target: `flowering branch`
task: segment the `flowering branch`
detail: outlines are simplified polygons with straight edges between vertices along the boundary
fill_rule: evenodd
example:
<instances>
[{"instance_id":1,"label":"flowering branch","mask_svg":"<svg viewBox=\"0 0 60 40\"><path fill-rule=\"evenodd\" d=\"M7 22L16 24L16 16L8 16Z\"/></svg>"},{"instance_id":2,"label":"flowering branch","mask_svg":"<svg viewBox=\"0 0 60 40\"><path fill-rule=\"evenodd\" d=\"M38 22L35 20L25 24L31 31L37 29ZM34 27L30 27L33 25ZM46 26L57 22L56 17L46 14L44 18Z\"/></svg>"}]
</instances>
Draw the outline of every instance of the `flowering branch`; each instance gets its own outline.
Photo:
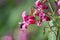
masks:
<instances>
[{"instance_id":1,"label":"flowering branch","mask_svg":"<svg viewBox=\"0 0 60 40\"><path fill-rule=\"evenodd\" d=\"M22 13L23 22L21 23L21 29L22 29L22 31L26 31L27 28L28 28L29 25L31 25L31 24L37 24L37 26L41 26L42 22L48 21L48 24L51 32L49 33L54 32L52 34L54 34L52 37L55 36L56 39L55 40L58 40L58 35L59 35L59 28L58 28L58 31L55 31L51 29L54 28L53 26L50 26L49 21L53 20L54 21L58 20L57 18L60 18L59 14L60 15L60 9L57 12L58 13L58 16L54 16L55 12L52 7L50 2L50 0L43 0L40 2L40 0L38 0L35 2L35 5L36 7L35 8L31 8L31 10L30 10L30 15L26 15L26 11L23 11L23 13ZM50 15L50 13L47 12L45 12L45 9L47 10L48 9L48 6L45 5L46 2L48 2L49 8L50 8L50 10L51 10L52 14ZM58 1L58 4L60 6L60 1ZM36 18L37 15L39 19ZM55 24L53 23L54 25L56 25L56 21ZM51 19L51 16L53 19ZM57 32L57 34L55 32ZM51 38L52 40L53 38ZM49 15L48 15L49 14ZM49 15L50 15L50 16ZM54 20L53 19L54 19ZM56 28L57 29L57 28ZM44 29L45 30L45 29Z\"/></svg>"}]
</instances>

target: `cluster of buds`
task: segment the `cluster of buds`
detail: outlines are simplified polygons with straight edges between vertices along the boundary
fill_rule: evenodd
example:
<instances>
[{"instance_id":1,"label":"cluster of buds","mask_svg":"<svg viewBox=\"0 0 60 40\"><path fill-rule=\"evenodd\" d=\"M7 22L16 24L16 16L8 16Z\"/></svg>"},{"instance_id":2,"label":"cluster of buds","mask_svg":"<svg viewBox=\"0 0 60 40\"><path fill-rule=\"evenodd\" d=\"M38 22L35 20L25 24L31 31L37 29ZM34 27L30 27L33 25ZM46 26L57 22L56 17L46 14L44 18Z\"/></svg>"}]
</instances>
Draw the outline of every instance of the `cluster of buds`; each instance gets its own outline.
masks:
<instances>
[{"instance_id":1,"label":"cluster of buds","mask_svg":"<svg viewBox=\"0 0 60 40\"><path fill-rule=\"evenodd\" d=\"M49 9L47 8L49 7L44 4L48 1L46 0L42 0L42 2L39 1L41 0L37 0L35 3L36 8L35 6L35 8L31 8L30 15L26 15L26 11L23 11L22 15L23 21L21 25L21 28L23 31L27 29L29 25L34 24L38 24L36 25L40 27L42 24L42 22L49 21L50 21L50 17L48 17L44 11L45 10ZM35 18L38 17L40 19Z\"/></svg>"},{"instance_id":2,"label":"cluster of buds","mask_svg":"<svg viewBox=\"0 0 60 40\"><path fill-rule=\"evenodd\" d=\"M60 8L60 0L58 0L57 4ZM57 12L58 14L59 16L60 14L60 10L59 8Z\"/></svg>"}]
</instances>

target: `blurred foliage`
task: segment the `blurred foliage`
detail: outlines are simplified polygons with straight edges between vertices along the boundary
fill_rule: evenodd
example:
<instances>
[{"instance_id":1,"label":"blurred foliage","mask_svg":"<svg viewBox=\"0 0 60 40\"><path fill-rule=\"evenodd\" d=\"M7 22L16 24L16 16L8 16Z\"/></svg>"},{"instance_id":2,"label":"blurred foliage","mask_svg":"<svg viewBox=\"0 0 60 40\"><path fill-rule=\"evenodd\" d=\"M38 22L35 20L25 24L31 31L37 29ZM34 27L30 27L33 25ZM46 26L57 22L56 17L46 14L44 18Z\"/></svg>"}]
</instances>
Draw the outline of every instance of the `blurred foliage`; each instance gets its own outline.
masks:
<instances>
[{"instance_id":1,"label":"blurred foliage","mask_svg":"<svg viewBox=\"0 0 60 40\"><path fill-rule=\"evenodd\" d=\"M25 10L27 11L27 14L29 14L29 11L31 7L34 5L35 6L34 4L36 0L5 0L6 2L2 2L0 6L0 36L3 36L4 35L13 33L14 30L18 27L18 22L22 22L22 18L21 15L22 13ZM55 38L55 36L53 32L50 32L48 31L49 30L49 28L46 28L46 30L44 30L44 27L48 26L48 22L41 23L43 24L41 27L38 27L36 25L30 25L29 28L27 30L28 32L32 32L32 34L30 33L30 35L29 35L30 37L29 38L30 40L47 40L47 38L49 38L48 40L53 40L53 39L56 40ZM53 23L56 23L52 21L52 22L50 22L50 25L55 25ZM52 1L50 0L51 3L53 3L53 1L56 1L56 0L53 0ZM59 21L56 22L60 24L60 22ZM44 33L44 31L47 31ZM58 20L60 20L59 18ZM51 37L52 39L50 39ZM54 28L53 28L55 30ZM49 32L49 34L48 33ZM46 34L44 35L44 34ZM49 36L49 35L51 35ZM4 0L3 0L4 1ZM48 34L48 35L47 34ZM48 37L47 36L48 36Z\"/></svg>"},{"instance_id":2,"label":"blurred foliage","mask_svg":"<svg viewBox=\"0 0 60 40\"><path fill-rule=\"evenodd\" d=\"M18 22L22 21L22 19L21 15L24 10L28 11L27 12L27 14L32 6L33 5L34 5L35 0L24 0L26 1L22 0L18 1L20 0L5 0L5 3L4 0L1 0L2 2L0 6L0 36L8 34L13 32L16 27L17 29ZM18 4L18 2L19 2L19 3ZM32 5L31 6L31 4L32 4Z\"/></svg>"}]
</instances>

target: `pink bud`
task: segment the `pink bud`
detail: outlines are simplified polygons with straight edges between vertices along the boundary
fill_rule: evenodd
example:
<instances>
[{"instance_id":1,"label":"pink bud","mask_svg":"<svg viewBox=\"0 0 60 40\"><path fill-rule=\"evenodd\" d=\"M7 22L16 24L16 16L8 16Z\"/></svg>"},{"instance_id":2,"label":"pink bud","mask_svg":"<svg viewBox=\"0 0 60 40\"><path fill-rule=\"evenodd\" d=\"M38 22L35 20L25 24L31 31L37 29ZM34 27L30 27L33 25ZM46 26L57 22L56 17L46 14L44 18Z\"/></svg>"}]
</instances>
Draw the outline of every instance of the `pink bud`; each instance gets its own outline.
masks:
<instances>
[{"instance_id":1,"label":"pink bud","mask_svg":"<svg viewBox=\"0 0 60 40\"><path fill-rule=\"evenodd\" d=\"M41 18L45 16L45 14L46 13L43 12L39 13L39 17L41 17Z\"/></svg>"},{"instance_id":2,"label":"pink bud","mask_svg":"<svg viewBox=\"0 0 60 40\"><path fill-rule=\"evenodd\" d=\"M57 12L58 14L59 16L60 14L60 10L59 8Z\"/></svg>"},{"instance_id":3,"label":"pink bud","mask_svg":"<svg viewBox=\"0 0 60 40\"><path fill-rule=\"evenodd\" d=\"M37 0L35 3L36 6L39 7L41 5L40 0Z\"/></svg>"},{"instance_id":4,"label":"pink bud","mask_svg":"<svg viewBox=\"0 0 60 40\"><path fill-rule=\"evenodd\" d=\"M45 19L43 15L42 20L42 22L45 22L46 21L46 17Z\"/></svg>"},{"instance_id":5,"label":"pink bud","mask_svg":"<svg viewBox=\"0 0 60 40\"><path fill-rule=\"evenodd\" d=\"M57 2L57 5L60 6L60 0Z\"/></svg>"},{"instance_id":6,"label":"pink bud","mask_svg":"<svg viewBox=\"0 0 60 40\"><path fill-rule=\"evenodd\" d=\"M38 27L39 26L40 27L41 26L41 22L38 20L36 22Z\"/></svg>"}]
</instances>

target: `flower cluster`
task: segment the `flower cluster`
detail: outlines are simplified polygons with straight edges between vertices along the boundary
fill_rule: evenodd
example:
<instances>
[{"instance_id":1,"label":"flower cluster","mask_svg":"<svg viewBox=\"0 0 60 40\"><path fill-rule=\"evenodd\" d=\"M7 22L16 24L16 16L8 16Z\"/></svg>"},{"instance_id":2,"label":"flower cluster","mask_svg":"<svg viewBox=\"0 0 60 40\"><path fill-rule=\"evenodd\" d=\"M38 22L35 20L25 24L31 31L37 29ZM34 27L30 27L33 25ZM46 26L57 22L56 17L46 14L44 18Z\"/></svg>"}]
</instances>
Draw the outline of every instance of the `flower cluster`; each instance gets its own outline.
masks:
<instances>
[{"instance_id":1,"label":"flower cluster","mask_svg":"<svg viewBox=\"0 0 60 40\"><path fill-rule=\"evenodd\" d=\"M60 0L58 0L57 4L60 8ZM59 16L60 14L60 10L59 8L57 12L58 14Z\"/></svg>"},{"instance_id":2,"label":"flower cluster","mask_svg":"<svg viewBox=\"0 0 60 40\"><path fill-rule=\"evenodd\" d=\"M21 25L21 29L24 30L26 30L29 25L33 24L37 24L37 26L41 26L42 24L42 22L49 21L50 20L50 16L49 18L44 11L44 10L48 9L48 6L45 5L46 0L43 0L41 3L40 0L37 0L35 3L36 7L33 11L33 9L31 9L31 13L30 14L32 15L26 15L26 11L23 11L22 15L23 21ZM36 17L36 15L39 19L37 21Z\"/></svg>"}]
</instances>

